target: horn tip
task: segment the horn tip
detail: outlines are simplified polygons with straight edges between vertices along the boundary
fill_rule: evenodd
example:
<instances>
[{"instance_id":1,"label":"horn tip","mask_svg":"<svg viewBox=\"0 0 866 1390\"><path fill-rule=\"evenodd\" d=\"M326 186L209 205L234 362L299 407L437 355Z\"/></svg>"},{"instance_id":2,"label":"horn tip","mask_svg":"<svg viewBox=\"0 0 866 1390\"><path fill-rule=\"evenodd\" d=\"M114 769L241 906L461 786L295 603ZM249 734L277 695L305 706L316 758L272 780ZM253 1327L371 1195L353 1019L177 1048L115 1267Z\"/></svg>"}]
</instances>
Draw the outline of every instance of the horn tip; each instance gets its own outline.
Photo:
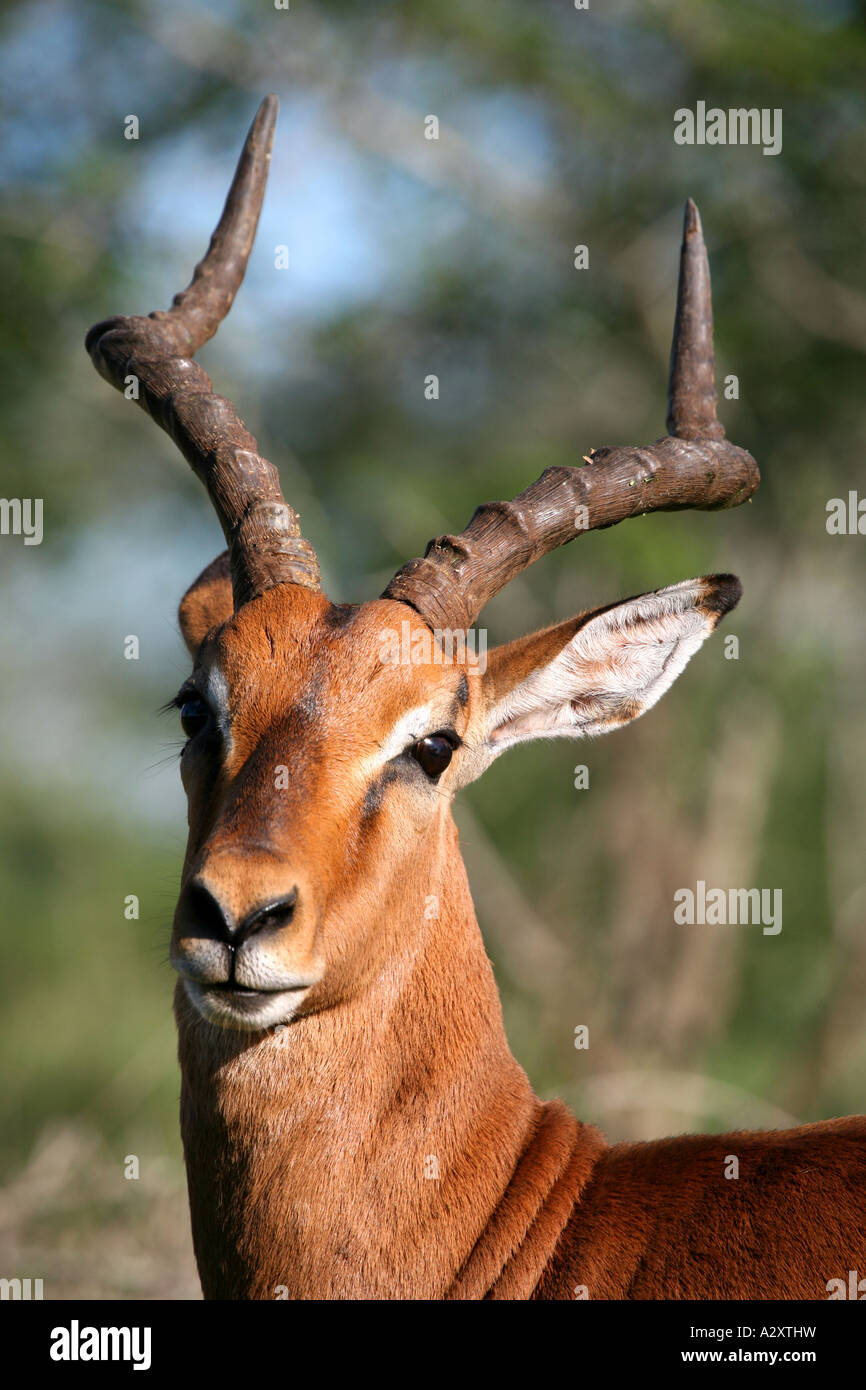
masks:
<instances>
[{"instance_id":1,"label":"horn tip","mask_svg":"<svg viewBox=\"0 0 866 1390\"><path fill-rule=\"evenodd\" d=\"M684 223L683 230L684 238L696 235L702 238L702 226L699 212L696 204L693 199L689 197L686 201L684 211Z\"/></svg>"},{"instance_id":2,"label":"horn tip","mask_svg":"<svg viewBox=\"0 0 866 1390\"><path fill-rule=\"evenodd\" d=\"M275 94L271 93L266 95L260 104L254 119L250 135L254 140L263 136L265 144L269 147L272 142L279 110L279 99Z\"/></svg>"}]
</instances>

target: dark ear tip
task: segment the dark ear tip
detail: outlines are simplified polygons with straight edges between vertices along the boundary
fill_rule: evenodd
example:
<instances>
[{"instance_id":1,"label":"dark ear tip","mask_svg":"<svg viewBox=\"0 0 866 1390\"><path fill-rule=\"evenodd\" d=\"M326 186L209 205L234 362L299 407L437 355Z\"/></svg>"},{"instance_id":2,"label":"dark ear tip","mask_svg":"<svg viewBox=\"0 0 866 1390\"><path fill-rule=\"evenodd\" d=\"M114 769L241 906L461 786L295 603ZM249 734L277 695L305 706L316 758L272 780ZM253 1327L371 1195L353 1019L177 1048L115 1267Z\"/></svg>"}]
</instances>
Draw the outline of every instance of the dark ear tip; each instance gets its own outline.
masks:
<instances>
[{"instance_id":1,"label":"dark ear tip","mask_svg":"<svg viewBox=\"0 0 866 1390\"><path fill-rule=\"evenodd\" d=\"M704 577L705 593L701 606L707 612L714 613L720 618L730 611L738 604L743 592L742 585L738 577L731 574L721 574Z\"/></svg>"}]
</instances>

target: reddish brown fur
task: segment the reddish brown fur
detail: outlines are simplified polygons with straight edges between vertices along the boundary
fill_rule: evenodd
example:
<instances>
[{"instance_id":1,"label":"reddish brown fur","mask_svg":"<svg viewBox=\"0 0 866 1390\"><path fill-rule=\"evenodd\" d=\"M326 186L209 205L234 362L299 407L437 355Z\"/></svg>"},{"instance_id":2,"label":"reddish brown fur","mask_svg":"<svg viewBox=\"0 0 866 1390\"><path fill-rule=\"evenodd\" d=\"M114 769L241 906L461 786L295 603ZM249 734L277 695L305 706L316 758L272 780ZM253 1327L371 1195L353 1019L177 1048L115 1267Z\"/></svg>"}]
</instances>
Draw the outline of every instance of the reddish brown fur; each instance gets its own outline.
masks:
<instances>
[{"instance_id":1,"label":"reddish brown fur","mask_svg":"<svg viewBox=\"0 0 866 1390\"><path fill-rule=\"evenodd\" d=\"M233 748L225 766L213 772L194 756L184 764L191 825L184 881L204 868L238 916L257 901L300 884L299 915L279 946L293 964L315 963L323 972L290 1025L263 1033L235 1033L204 1022L179 983L176 998L182 1074L182 1123L196 1255L206 1298L295 1298L610 1298L827 1297L826 1281L866 1267L866 1119L837 1120L780 1133L695 1136L610 1148L595 1128L581 1125L558 1101L542 1105L506 1044L496 983L478 929L451 815L448 783L428 793L394 780L371 804L362 765L404 710L429 699L451 709L461 674L456 667L382 666L376 656L379 629L415 616L388 599L337 615L321 595L289 585L271 590L233 614L226 564L220 561L183 602L181 624L193 652L216 623L203 651L218 650L230 693ZM571 622L498 652L491 664L497 692L575 630ZM469 676L470 698L456 718L467 740L479 715L479 683ZM272 776L275 763L292 764L293 786L280 800ZM727 1155L739 1158L739 1178L725 1178ZM193 927L180 908L175 940ZM431 894L438 898L438 918L424 915ZM439 1178L424 1176L431 1155L438 1160Z\"/></svg>"}]
</instances>

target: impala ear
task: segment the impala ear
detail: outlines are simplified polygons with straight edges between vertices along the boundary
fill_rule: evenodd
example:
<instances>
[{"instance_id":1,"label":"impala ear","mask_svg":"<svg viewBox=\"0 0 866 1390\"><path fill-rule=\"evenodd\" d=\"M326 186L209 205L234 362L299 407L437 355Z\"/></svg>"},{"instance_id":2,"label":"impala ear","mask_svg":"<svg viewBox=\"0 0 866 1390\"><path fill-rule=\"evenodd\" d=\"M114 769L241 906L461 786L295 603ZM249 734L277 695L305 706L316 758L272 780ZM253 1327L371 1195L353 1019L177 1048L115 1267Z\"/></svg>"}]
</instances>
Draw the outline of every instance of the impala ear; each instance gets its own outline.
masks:
<instances>
[{"instance_id":1,"label":"impala ear","mask_svg":"<svg viewBox=\"0 0 866 1390\"><path fill-rule=\"evenodd\" d=\"M211 630L227 621L232 615L234 608L229 552L225 551L209 564L183 596L179 608L179 625L190 654L195 657L203 640Z\"/></svg>"},{"instance_id":2,"label":"impala ear","mask_svg":"<svg viewBox=\"0 0 866 1390\"><path fill-rule=\"evenodd\" d=\"M690 580L583 615L490 652L484 682L485 714L484 744L488 760L513 744L536 738L579 737L607 732L643 715L665 693L724 614L736 605L742 592L739 580L728 574Z\"/></svg>"}]
</instances>

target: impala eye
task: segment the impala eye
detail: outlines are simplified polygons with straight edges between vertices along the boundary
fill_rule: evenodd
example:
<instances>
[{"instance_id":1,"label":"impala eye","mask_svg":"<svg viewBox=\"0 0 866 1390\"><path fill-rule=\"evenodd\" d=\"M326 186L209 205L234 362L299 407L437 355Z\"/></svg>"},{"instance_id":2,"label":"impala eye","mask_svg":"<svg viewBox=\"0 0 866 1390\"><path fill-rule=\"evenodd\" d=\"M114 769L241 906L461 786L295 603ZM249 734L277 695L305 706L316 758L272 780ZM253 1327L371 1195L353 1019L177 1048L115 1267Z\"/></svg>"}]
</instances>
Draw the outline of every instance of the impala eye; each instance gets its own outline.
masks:
<instances>
[{"instance_id":1,"label":"impala eye","mask_svg":"<svg viewBox=\"0 0 866 1390\"><path fill-rule=\"evenodd\" d=\"M421 740L410 749L411 754L430 778L434 779L439 777L449 764L452 758L454 750L454 744L451 739L444 735L435 734L426 737Z\"/></svg>"},{"instance_id":2,"label":"impala eye","mask_svg":"<svg viewBox=\"0 0 866 1390\"><path fill-rule=\"evenodd\" d=\"M189 739L194 738L205 726L210 718L210 711L208 706L200 697L191 697L184 700L180 708L180 720L184 732Z\"/></svg>"}]
</instances>

